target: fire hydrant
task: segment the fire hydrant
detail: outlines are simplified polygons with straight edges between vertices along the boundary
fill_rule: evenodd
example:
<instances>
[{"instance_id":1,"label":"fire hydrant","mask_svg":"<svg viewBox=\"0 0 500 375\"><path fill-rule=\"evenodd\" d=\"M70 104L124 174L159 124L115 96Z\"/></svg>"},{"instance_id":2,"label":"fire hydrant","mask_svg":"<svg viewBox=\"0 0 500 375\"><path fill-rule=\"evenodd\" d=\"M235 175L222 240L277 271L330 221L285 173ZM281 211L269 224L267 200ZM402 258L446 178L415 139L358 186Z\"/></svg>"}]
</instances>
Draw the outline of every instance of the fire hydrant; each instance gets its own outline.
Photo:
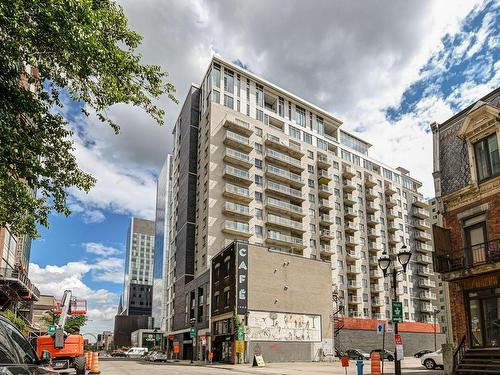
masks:
<instances>
[{"instance_id":1,"label":"fire hydrant","mask_svg":"<svg viewBox=\"0 0 500 375\"><path fill-rule=\"evenodd\" d=\"M358 359L356 362L357 371L357 375L363 375L363 370L364 364L363 360Z\"/></svg>"}]
</instances>

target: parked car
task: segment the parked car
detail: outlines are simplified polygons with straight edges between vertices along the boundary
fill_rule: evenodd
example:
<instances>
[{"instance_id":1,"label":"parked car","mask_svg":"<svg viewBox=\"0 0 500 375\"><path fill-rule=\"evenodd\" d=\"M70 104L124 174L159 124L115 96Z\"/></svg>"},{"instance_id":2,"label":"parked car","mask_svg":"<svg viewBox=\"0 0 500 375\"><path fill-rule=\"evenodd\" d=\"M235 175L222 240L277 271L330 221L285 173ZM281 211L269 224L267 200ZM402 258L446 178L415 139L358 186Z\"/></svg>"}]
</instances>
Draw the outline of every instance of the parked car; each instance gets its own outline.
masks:
<instances>
[{"instance_id":1,"label":"parked car","mask_svg":"<svg viewBox=\"0 0 500 375\"><path fill-rule=\"evenodd\" d=\"M133 358L139 358L145 355L148 351L148 349L147 348L139 347L133 347L131 348L125 352L126 357Z\"/></svg>"},{"instance_id":2,"label":"parked car","mask_svg":"<svg viewBox=\"0 0 500 375\"><path fill-rule=\"evenodd\" d=\"M126 357L125 351L120 349L116 349L111 352L111 357Z\"/></svg>"},{"instance_id":3,"label":"parked car","mask_svg":"<svg viewBox=\"0 0 500 375\"><path fill-rule=\"evenodd\" d=\"M433 352L430 350L422 350L414 354L415 359L416 358L419 358L426 354L431 353Z\"/></svg>"},{"instance_id":4,"label":"parked car","mask_svg":"<svg viewBox=\"0 0 500 375\"><path fill-rule=\"evenodd\" d=\"M375 349L370 352L370 356L373 353L379 353L381 358L386 359L389 361L394 361L395 356L394 353L386 349L384 350L384 354L382 355L383 352L382 349Z\"/></svg>"},{"instance_id":5,"label":"parked car","mask_svg":"<svg viewBox=\"0 0 500 375\"><path fill-rule=\"evenodd\" d=\"M440 350L426 354L424 354L421 358L421 364L427 368L428 370L433 369L437 367L443 367L444 365L443 361L443 357L441 349Z\"/></svg>"},{"instance_id":6,"label":"parked car","mask_svg":"<svg viewBox=\"0 0 500 375\"><path fill-rule=\"evenodd\" d=\"M158 351L153 351L155 352L151 352L147 357L147 360L153 362L167 362L167 356L165 353Z\"/></svg>"},{"instance_id":7,"label":"parked car","mask_svg":"<svg viewBox=\"0 0 500 375\"><path fill-rule=\"evenodd\" d=\"M50 367L51 359L51 354L47 351L42 351L42 358L39 358L31 345L17 328L7 319L0 315L0 374L24 375L25 374L37 374L41 375L48 374L58 374Z\"/></svg>"},{"instance_id":8,"label":"parked car","mask_svg":"<svg viewBox=\"0 0 500 375\"><path fill-rule=\"evenodd\" d=\"M350 350L346 350L346 355L350 358L348 359L358 360L356 359L369 360L371 355L358 349L348 349Z\"/></svg>"}]
</instances>

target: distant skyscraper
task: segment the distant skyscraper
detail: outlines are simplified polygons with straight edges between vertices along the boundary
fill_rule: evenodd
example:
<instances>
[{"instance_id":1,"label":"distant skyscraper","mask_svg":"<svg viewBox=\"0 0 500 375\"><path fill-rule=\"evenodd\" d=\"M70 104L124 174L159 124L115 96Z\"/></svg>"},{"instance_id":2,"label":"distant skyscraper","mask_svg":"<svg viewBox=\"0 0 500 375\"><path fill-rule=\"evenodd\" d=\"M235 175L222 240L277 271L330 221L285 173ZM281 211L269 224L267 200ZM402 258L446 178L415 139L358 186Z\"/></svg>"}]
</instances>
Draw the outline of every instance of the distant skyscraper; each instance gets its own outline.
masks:
<instances>
[{"instance_id":1,"label":"distant skyscraper","mask_svg":"<svg viewBox=\"0 0 500 375\"><path fill-rule=\"evenodd\" d=\"M151 315L152 295L153 269L154 247L154 222L142 219L132 218L128 233L123 295L122 303L123 307L122 315Z\"/></svg>"},{"instance_id":2,"label":"distant skyscraper","mask_svg":"<svg viewBox=\"0 0 500 375\"><path fill-rule=\"evenodd\" d=\"M155 229L155 251L154 259L152 315L154 319L154 326L163 330L167 330L169 325L169 321L172 299L172 283L169 283L169 277L173 277L173 259L171 259L171 240L170 225L171 205L172 201L171 196L171 155L168 155L160 173L157 183L156 210Z\"/></svg>"}]
</instances>

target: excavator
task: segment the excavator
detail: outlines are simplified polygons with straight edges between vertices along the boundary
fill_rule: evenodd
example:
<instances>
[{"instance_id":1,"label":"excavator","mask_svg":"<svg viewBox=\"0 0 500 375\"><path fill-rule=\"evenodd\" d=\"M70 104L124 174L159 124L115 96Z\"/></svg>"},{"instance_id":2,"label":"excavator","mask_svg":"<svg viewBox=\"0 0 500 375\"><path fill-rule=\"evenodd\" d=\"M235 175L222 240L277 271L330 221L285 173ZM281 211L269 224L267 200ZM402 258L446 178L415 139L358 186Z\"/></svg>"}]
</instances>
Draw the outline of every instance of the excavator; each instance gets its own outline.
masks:
<instances>
[{"instance_id":1,"label":"excavator","mask_svg":"<svg viewBox=\"0 0 500 375\"><path fill-rule=\"evenodd\" d=\"M85 374L86 366L86 362L84 354L84 340L82 335L78 334L68 334L64 329L67 317L70 315L85 315L87 311L86 301L78 300L72 296L71 290L65 290L61 300L52 311L55 314L60 314L59 319L56 325L49 327L49 333L46 335L38 336L36 342L37 353L40 357L43 351L49 351L52 357L51 366L56 370L63 370L71 368L76 369L76 375Z\"/></svg>"}]
</instances>

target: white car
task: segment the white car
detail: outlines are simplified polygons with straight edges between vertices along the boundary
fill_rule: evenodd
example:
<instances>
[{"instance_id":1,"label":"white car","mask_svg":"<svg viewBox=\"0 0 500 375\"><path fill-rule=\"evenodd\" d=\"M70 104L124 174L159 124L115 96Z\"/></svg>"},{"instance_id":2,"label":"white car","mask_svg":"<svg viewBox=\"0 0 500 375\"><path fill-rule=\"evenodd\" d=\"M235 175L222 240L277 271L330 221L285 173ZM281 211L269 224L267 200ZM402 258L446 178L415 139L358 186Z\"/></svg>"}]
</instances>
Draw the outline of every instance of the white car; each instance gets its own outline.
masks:
<instances>
[{"instance_id":1,"label":"white car","mask_svg":"<svg viewBox=\"0 0 500 375\"><path fill-rule=\"evenodd\" d=\"M421 364L430 370L435 368L438 367L442 367L443 365L443 357L441 349L438 351L426 354L421 357Z\"/></svg>"},{"instance_id":2,"label":"white car","mask_svg":"<svg viewBox=\"0 0 500 375\"><path fill-rule=\"evenodd\" d=\"M146 348L136 347L132 347L124 353L127 356L125 357L134 358L139 358L145 355L148 351L148 349Z\"/></svg>"}]
</instances>

